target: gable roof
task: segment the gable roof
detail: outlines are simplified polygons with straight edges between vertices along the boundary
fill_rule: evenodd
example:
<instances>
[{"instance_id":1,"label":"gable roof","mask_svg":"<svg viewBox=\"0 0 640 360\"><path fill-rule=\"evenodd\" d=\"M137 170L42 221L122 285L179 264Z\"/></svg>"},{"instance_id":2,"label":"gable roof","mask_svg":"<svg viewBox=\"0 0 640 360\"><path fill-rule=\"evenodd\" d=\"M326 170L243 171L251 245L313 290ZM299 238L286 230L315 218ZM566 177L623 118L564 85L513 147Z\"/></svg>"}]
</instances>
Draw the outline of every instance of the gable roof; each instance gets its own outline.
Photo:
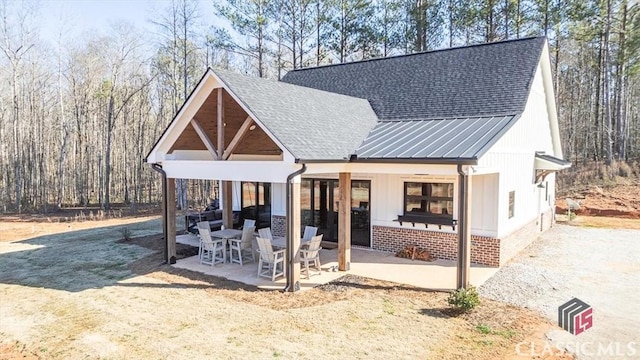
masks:
<instances>
[{"instance_id":1,"label":"gable roof","mask_svg":"<svg viewBox=\"0 0 640 360\"><path fill-rule=\"evenodd\" d=\"M475 162L518 120L525 107L538 65L548 72L548 56L544 36L457 48L292 71L280 82L247 76L227 71L208 69L196 89L209 80L223 87L281 148L298 161L330 161L353 160L450 163ZM186 116L182 108L173 120ZM194 90L186 103L199 96ZM159 139L152 152L159 146Z\"/></svg>"},{"instance_id":2,"label":"gable roof","mask_svg":"<svg viewBox=\"0 0 640 360\"><path fill-rule=\"evenodd\" d=\"M365 99L369 101L379 119L410 119L482 117L497 115L514 115L523 112L545 41L545 37L535 37L426 52L422 53L296 70L287 73L282 81L289 83Z\"/></svg>"},{"instance_id":3,"label":"gable roof","mask_svg":"<svg viewBox=\"0 0 640 360\"><path fill-rule=\"evenodd\" d=\"M231 94L259 124L263 124L268 130L296 159L309 160L345 160L352 154L379 120L366 100L270 80L247 76L223 70L211 70L220 80Z\"/></svg>"}]
</instances>

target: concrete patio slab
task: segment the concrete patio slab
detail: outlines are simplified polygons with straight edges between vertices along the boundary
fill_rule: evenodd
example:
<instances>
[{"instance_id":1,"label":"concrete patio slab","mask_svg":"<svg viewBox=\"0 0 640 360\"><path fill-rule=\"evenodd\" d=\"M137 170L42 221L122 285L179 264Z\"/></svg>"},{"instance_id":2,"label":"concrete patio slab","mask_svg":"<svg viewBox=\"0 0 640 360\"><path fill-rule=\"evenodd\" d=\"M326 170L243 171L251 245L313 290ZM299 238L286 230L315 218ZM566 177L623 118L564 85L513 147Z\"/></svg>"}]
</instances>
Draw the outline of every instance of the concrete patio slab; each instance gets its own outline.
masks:
<instances>
[{"instance_id":1,"label":"concrete patio slab","mask_svg":"<svg viewBox=\"0 0 640 360\"><path fill-rule=\"evenodd\" d=\"M338 266L338 249L323 249L320 254L322 271L321 275L313 274L310 279L301 278L301 290L306 290L332 281L348 273L354 275L404 284L411 285L422 288L438 290L449 290L456 288L456 262L450 261L438 260L431 262L398 258L394 254L364 249L351 249L351 269L347 272L336 272L328 271L334 266ZM236 281L266 289L283 290L287 281L282 277L273 282L269 279L257 276L257 263L247 263L242 266L238 264L218 264L214 266L200 264L197 256L178 260L174 267L195 271ZM499 269L472 265L471 270L471 284L478 287L496 273ZM180 235L179 242L197 246L197 235Z\"/></svg>"},{"instance_id":2,"label":"concrete patio slab","mask_svg":"<svg viewBox=\"0 0 640 360\"><path fill-rule=\"evenodd\" d=\"M199 245L200 241L198 236L194 234L190 233L186 233L188 234L177 235L176 238L176 243L178 243L188 245L195 247L199 247Z\"/></svg>"},{"instance_id":3,"label":"concrete patio slab","mask_svg":"<svg viewBox=\"0 0 640 360\"><path fill-rule=\"evenodd\" d=\"M258 262L252 262L246 263L242 266L234 263L217 264L213 266L209 265L200 264L198 256L194 256L178 260L173 266L179 268L195 271L210 275L216 276L243 283L256 286L262 289L275 290L283 290L286 285L286 278L280 277L274 282L267 278L263 277L257 277ZM344 272L333 272L329 271L332 266L337 266L337 256L335 262L328 262L323 259L331 257L324 253L330 250L322 250L320 255L323 261L321 266L322 272L320 273L312 271L312 275L309 280L305 278L306 274L301 276L300 284L301 290L307 290L334 280L344 275Z\"/></svg>"},{"instance_id":4,"label":"concrete patio slab","mask_svg":"<svg viewBox=\"0 0 640 360\"><path fill-rule=\"evenodd\" d=\"M350 274L376 279L411 285L422 288L438 290L450 290L456 288L456 261L438 260L431 262L401 258L397 257L392 253L361 249L351 249L352 260ZM470 271L470 281L473 286L479 287L500 269L477 265L472 265ZM337 250L333 252L337 261Z\"/></svg>"}]
</instances>

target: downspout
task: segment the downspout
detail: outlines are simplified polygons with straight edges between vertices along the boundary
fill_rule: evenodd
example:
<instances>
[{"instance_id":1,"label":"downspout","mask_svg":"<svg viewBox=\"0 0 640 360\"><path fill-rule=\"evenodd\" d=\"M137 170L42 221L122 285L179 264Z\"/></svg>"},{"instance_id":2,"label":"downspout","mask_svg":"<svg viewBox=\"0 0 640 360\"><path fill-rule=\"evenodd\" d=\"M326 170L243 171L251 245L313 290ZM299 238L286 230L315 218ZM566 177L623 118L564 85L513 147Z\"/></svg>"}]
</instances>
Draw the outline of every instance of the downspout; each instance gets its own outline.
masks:
<instances>
[{"instance_id":1,"label":"downspout","mask_svg":"<svg viewBox=\"0 0 640 360\"><path fill-rule=\"evenodd\" d=\"M469 175L462 170L462 164L457 164L457 171L459 175L458 208L458 245L457 268L457 285L456 289L468 288L469 284L470 260L470 228L469 224L470 218L469 199Z\"/></svg>"},{"instance_id":2,"label":"downspout","mask_svg":"<svg viewBox=\"0 0 640 360\"><path fill-rule=\"evenodd\" d=\"M162 177L162 197L163 201L162 206L163 212L162 217L163 215L163 227L164 249L164 254L163 256L166 263L168 263L168 249L167 226L167 182L167 178L166 173L161 166L156 163L151 164L152 169L160 173Z\"/></svg>"},{"instance_id":3,"label":"downspout","mask_svg":"<svg viewBox=\"0 0 640 360\"><path fill-rule=\"evenodd\" d=\"M293 208L293 200L291 194L291 182L293 178L305 172L307 168L305 163L303 163L301 168L287 176L286 187L286 217L287 221L286 232L286 250L287 259L286 284L285 291L292 292L299 290L300 286L299 282L294 283L293 275L293 271L295 256L295 252L293 248L293 229L295 225L293 222L293 217L290 210Z\"/></svg>"}]
</instances>

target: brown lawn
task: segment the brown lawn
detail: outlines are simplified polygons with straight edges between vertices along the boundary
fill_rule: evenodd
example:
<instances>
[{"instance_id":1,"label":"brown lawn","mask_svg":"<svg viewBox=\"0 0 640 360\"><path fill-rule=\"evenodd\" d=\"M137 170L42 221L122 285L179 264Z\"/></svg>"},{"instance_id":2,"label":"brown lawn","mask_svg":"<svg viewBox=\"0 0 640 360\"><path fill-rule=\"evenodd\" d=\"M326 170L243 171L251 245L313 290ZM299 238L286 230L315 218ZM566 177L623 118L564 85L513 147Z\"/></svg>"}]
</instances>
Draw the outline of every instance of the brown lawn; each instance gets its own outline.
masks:
<instances>
[{"instance_id":1,"label":"brown lawn","mask_svg":"<svg viewBox=\"0 0 640 360\"><path fill-rule=\"evenodd\" d=\"M262 290L223 279L162 265L159 221L127 219L73 223L10 221L4 218L0 223L0 359L156 358L361 358L526 359L515 353L516 345L523 341L534 341L539 349L545 345L544 333L554 326L533 312L485 299L480 307L470 314L453 317L446 303L447 293L426 291L417 288L348 275L332 283L304 292L295 294ZM136 238L130 241L121 241L124 227ZM180 246L179 253L183 256L194 253L192 249ZM564 358L560 355L546 358Z\"/></svg>"}]
</instances>

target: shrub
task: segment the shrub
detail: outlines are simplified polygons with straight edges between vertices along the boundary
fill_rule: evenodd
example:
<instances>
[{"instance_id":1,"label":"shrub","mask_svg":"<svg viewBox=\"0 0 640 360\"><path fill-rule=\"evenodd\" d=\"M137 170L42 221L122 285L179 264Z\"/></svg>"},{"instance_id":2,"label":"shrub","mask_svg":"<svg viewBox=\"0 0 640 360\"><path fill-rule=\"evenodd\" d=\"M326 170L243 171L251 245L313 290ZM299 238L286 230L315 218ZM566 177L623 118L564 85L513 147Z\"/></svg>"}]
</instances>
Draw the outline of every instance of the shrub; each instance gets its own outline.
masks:
<instances>
[{"instance_id":1,"label":"shrub","mask_svg":"<svg viewBox=\"0 0 640 360\"><path fill-rule=\"evenodd\" d=\"M476 326L476 330L481 333L484 334L488 334L492 333L492 330L488 325L484 324L480 324Z\"/></svg>"},{"instance_id":2,"label":"shrub","mask_svg":"<svg viewBox=\"0 0 640 360\"><path fill-rule=\"evenodd\" d=\"M457 309L463 312L469 312L478 305L480 304L479 296L475 287L471 286L467 289L461 288L452 292L448 298L448 303Z\"/></svg>"}]
</instances>

